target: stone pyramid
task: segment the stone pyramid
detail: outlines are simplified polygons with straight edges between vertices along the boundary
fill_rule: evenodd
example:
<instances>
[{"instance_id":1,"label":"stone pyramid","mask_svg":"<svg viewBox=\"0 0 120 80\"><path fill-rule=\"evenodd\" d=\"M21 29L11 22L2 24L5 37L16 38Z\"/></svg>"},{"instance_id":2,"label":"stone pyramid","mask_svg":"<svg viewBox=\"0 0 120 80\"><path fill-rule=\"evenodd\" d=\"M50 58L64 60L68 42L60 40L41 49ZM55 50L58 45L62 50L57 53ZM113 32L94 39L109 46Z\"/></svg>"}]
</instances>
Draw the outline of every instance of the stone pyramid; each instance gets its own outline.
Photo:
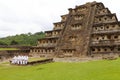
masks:
<instances>
[{"instance_id":1,"label":"stone pyramid","mask_svg":"<svg viewBox=\"0 0 120 80\"><path fill-rule=\"evenodd\" d=\"M69 10L69 13L61 16L61 21L59 22L54 23L54 27L53 30L49 31L45 31L45 38L41 39L38 40L38 45L34 47L31 48L30 53L35 56L46 57L82 57L93 56L91 57L97 56L101 56L113 54L119 54L120 52L120 21L119 23L115 13L111 13L109 9L104 6L103 3L99 2L90 2L79 6L77 6L73 9L71 8L67 9Z\"/></svg>"}]
</instances>

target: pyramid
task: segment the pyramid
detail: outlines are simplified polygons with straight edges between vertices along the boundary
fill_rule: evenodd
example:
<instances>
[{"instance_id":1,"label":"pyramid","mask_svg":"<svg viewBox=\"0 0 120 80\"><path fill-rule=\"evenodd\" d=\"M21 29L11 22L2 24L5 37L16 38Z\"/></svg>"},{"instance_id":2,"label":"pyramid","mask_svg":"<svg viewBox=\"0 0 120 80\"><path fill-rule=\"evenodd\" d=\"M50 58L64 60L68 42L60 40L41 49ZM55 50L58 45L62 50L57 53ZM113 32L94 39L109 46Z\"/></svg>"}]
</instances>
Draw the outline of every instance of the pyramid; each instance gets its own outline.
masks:
<instances>
[{"instance_id":1,"label":"pyramid","mask_svg":"<svg viewBox=\"0 0 120 80\"><path fill-rule=\"evenodd\" d=\"M54 27L53 30L49 31L45 31L45 38L41 39L38 40L38 45L34 47L31 48L30 53L31 54L35 56L46 57L75 57L100 56L108 55L113 54L119 54L120 52L120 21L119 23L115 13L111 13L109 9L105 7L103 3L99 2L88 2L88 3L78 6L77 5L74 9L70 8L68 9L69 11L69 13L61 16L61 21L59 22L54 23Z\"/></svg>"}]
</instances>

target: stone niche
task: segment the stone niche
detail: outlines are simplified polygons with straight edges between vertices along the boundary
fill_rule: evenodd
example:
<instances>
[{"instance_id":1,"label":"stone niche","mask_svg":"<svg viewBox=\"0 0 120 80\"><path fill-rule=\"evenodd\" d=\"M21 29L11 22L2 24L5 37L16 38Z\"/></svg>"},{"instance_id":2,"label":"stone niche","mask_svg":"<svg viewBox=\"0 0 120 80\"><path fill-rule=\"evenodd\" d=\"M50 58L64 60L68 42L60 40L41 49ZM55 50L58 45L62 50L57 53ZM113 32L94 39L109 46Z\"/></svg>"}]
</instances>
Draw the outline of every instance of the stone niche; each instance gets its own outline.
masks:
<instances>
[{"instance_id":1,"label":"stone niche","mask_svg":"<svg viewBox=\"0 0 120 80\"><path fill-rule=\"evenodd\" d=\"M103 25L93 26L93 30L94 32L103 31L116 31L120 30L120 25L118 24L107 24Z\"/></svg>"},{"instance_id":2,"label":"stone niche","mask_svg":"<svg viewBox=\"0 0 120 80\"><path fill-rule=\"evenodd\" d=\"M87 7L85 6L77 6L77 12L86 11L87 9Z\"/></svg>"},{"instance_id":3,"label":"stone niche","mask_svg":"<svg viewBox=\"0 0 120 80\"><path fill-rule=\"evenodd\" d=\"M82 20L84 17L84 15L75 15L74 19L77 20Z\"/></svg>"},{"instance_id":4,"label":"stone niche","mask_svg":"<svg viewBox=\"0 0 120 80\"><path fill-rule=\"evenodd\" d=\"M77 36L69 36L69 40L72 41L76 41L77 40Z\"/></svg>"},{"instance_id":5,"label":"stone niche","mask_svg":"<svg viewBox=\"0 0 120 80\"><path fill-rule=\"evenodd\" d=\"M72 13L70 14L76 14L77 11L77 13L82 12L86 12L87 10L87 6L81 5L83 6L76 6L76 8L74 9L71 8L67 9Z\"/></svg>"},{"instance_id":6,"label":"stone niche","mask_svg":"<svg viewBox=\"0 0 120 80\"><path fill-rule=\"evenodd\" d=\"M36 45L40 47L44 47L55 46L57 43L57 39L50 39L46 40L40 40L38 41L38 45Z\"/></svg>"},{"instance_id":7,"label":"stone niche","mask_svg":"<svg viewBox=\"0 0 120 80\"><path fill-rule=\"evenodd\" d=\"M52 35L52 31L46 31L45 34L46 37L51 37Z\"/></svg>"},{"instance_id":8,"label":"stone niche","mask_svg":"<svg viewBox=\"0 0 120 80\"><path fill-rule=\"evenodd\" d=\"M64 15L61 16L61 21L66 21L67 19L68 14Z\"/></svg>"},{"instance_id":9,"label":"stone niche","mask_svg":"<svg viewBox=\"0 0 120 80\"><path fill-rule=\"evenodd\" d=\"M52 32L52 36L56 37L60 35L61 31L59 30L54 31Z\"/></svg>"},{"instance_id":10,"label":"stone niche","mask_svg":"<svg viewBox=\"0 0 120 80\"><path fill-rule=\"evenodd\" d=\"M65 28L64 27L64 23L54 23L54 30L61 29Z\"/></svg>"},{"instance_id":11,"label":"stone niche","mask_svg":"<svg viewBox=\"0 0 120 80\"><path fill-rule=\"evenodd\" d=\"M120 30L120 26L117 24L111 24L113 25L109 24L107 25L105 25L105 30Z\"/></svg>"},{"instance_id":12,"label":"stone niche","mask_svg":"<svg viewBox=\"0 0 120 80\"><path fill-rule=\"evenodd\" d=\"M39 54L39 53L42 54L40 53L44 54L49 53L47 54L55 52L54 51L54 49L47 49L41 48L37 48L35 49L31 49L31 51L29 52L31 52Z\"/></svg>"},{"instance_id":13,"label":"stone niche","mask_svg":"<svg viewBox=\"0 0 120 80\"><path fill-rule=\"evenodd\" d=\"M81 30L82 28L82 24L74 24L71 26L71 30Z\"/></svg>"},{"instance_id":14,"label":"stone niche","mask_svg":"<svg viewBox=\"0 0 120 80\"><path fill-rule=\"evenodd\" d=\"M62 49L62 51L64 55L64 57L72 57L74 55L75 51L75 49Z\"/></svg>"},{"instance_id":15,"label":"stone niche","mask_svg":"<svg viewBox=\"0 0 120 80\"><path fill-rule=\"evenodd\" d=\"M92 44L107 44L116 43L120 43L120 34L113 34L109 35L105 34L107 35L94 35L92 39Z\"/></svg>"},{"instance_id":16,"label":"stone niche","mask_svg":"<svg viewBox=\"0 0 120 80\"><path fill-rule=\"evenodd\" d=\"M105 16L101 16L95 17L95 23L104 23L109 22L113 22L117 21L115 16L113 15L107 15Z\"/></svg>"},{"instance_id":17,"label":"stone niche","mask_svg":"<svg viewBox=\"0 0 120 80\"><path fill-rule=\"evenodd\" d=\"M51 48L52 49L39 48L37 49L31 49L31 53L35 53L34 54L33 56L40 57L51 57L52 55L55 51L55 50Z\"/></svg>"},{"instance_id":18,"label":"stone niche","mask_svg":"<svg viewBox=\"0 0 120 80\"><path fill-rule=\"evenodd\" d=\"M59 35L61 31L62 30L54 30L52 31L46 31L45 34L46 37L55 37L59 36Z\"/></svg>"},{"instance_id":19,"label":"stone niche","mask_svg":"<svg viewBox=\"0 0 120 80\"><path fill-rule=\"evenodd\" d=\"M93 31L96 31L94 32L99 31L103 31L105 29L104 26L95 26L94 28L93 26Z\"/></svg>"},{"instance_id":20,"label":"stone niche","mask_svg":"<svg viewBox=\"0 0 120 80\"><path fill-rule=\"evenodd\" d=\"M107 8L104 9L98 9L97 12L98 16L100 14L105 14L110 13L110 10L109 12Z\"/></svg>"},{"instance_id":21,"label":"stone niche","mask_svg":"<svg viewBox=\"0 0 120 80\"><path fill-rule=\"evenodd\" d=\"M104 5L100 3L101 4L97 4L96 6L97 10L100 9L104 9Z\"/></svg>"},{"instance_id":22,"label":"stone niche","mask_svg":"<svg viewBox=\"0 0 120 80\"><path fill-rule=\"evenodd\" d=\"M98 53L105 52L109 52L114 51L114 47L94 47L90 50L92 50L92 53Z\"/></svg>"}]
</instances>

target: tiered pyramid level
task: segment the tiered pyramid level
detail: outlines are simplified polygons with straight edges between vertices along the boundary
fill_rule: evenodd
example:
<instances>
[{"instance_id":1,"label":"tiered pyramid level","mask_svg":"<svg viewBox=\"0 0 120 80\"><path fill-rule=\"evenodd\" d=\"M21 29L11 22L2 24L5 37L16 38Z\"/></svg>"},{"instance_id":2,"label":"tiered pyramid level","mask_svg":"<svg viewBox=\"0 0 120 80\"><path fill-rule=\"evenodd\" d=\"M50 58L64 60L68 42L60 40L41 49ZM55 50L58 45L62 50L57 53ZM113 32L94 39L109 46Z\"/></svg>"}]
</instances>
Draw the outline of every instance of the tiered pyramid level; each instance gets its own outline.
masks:
<instances>
[{"instance_id":1,"label":"tiered pyramid level","mask_svg":"<svg viewBox=\"0 0 120 80\"><path fill-rule=\"evenodd\" d=\"M38 40L38 44L37 46L32 48L31 50L31 54L43 57L75 57L98 56L102 56L111 54L119 54L120 52L120 22L118 22L116 15L116 14L111 13L108 8L104 7L103 3L93 2L91 3L87 3L83 5L77 6L73 9L72 8L68 9L69 11L69 13L60 17L62 18L61 22L54 23L54 27L52 31L46 31L45 33L46 37Z\"/></svg>"}]
</instances>

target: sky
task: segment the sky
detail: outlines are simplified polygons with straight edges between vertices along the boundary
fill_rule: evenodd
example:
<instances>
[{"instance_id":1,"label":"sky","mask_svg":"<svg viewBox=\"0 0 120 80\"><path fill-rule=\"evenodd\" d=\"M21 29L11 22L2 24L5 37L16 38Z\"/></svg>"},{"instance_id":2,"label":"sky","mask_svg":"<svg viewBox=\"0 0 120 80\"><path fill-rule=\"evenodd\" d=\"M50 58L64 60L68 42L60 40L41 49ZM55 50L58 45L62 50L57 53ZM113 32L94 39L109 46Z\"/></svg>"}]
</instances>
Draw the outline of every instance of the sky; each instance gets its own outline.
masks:
<instances>
[{"instance_id":1,"label":"sky","mask_svg":"<svg viewBox=\"0 0 120 80\"><path fill-rule=\"evenodd\" d=\"M54 26L53 27L53 23L62 21L60 16L68 13L68 8L73 8L77 5L81 5L86 3L87 2L91 2L96 1L94 0L0 0L0 37L12 36L13 35L27 33L31 32L32 33L43 31L45 31L52 30ZM98 2L103 2L106 8L107 7L108 7L112 13L116 13L119 21L120 19L120 9L119 0L96 0Z\"/></svg>"}]
</instances>

